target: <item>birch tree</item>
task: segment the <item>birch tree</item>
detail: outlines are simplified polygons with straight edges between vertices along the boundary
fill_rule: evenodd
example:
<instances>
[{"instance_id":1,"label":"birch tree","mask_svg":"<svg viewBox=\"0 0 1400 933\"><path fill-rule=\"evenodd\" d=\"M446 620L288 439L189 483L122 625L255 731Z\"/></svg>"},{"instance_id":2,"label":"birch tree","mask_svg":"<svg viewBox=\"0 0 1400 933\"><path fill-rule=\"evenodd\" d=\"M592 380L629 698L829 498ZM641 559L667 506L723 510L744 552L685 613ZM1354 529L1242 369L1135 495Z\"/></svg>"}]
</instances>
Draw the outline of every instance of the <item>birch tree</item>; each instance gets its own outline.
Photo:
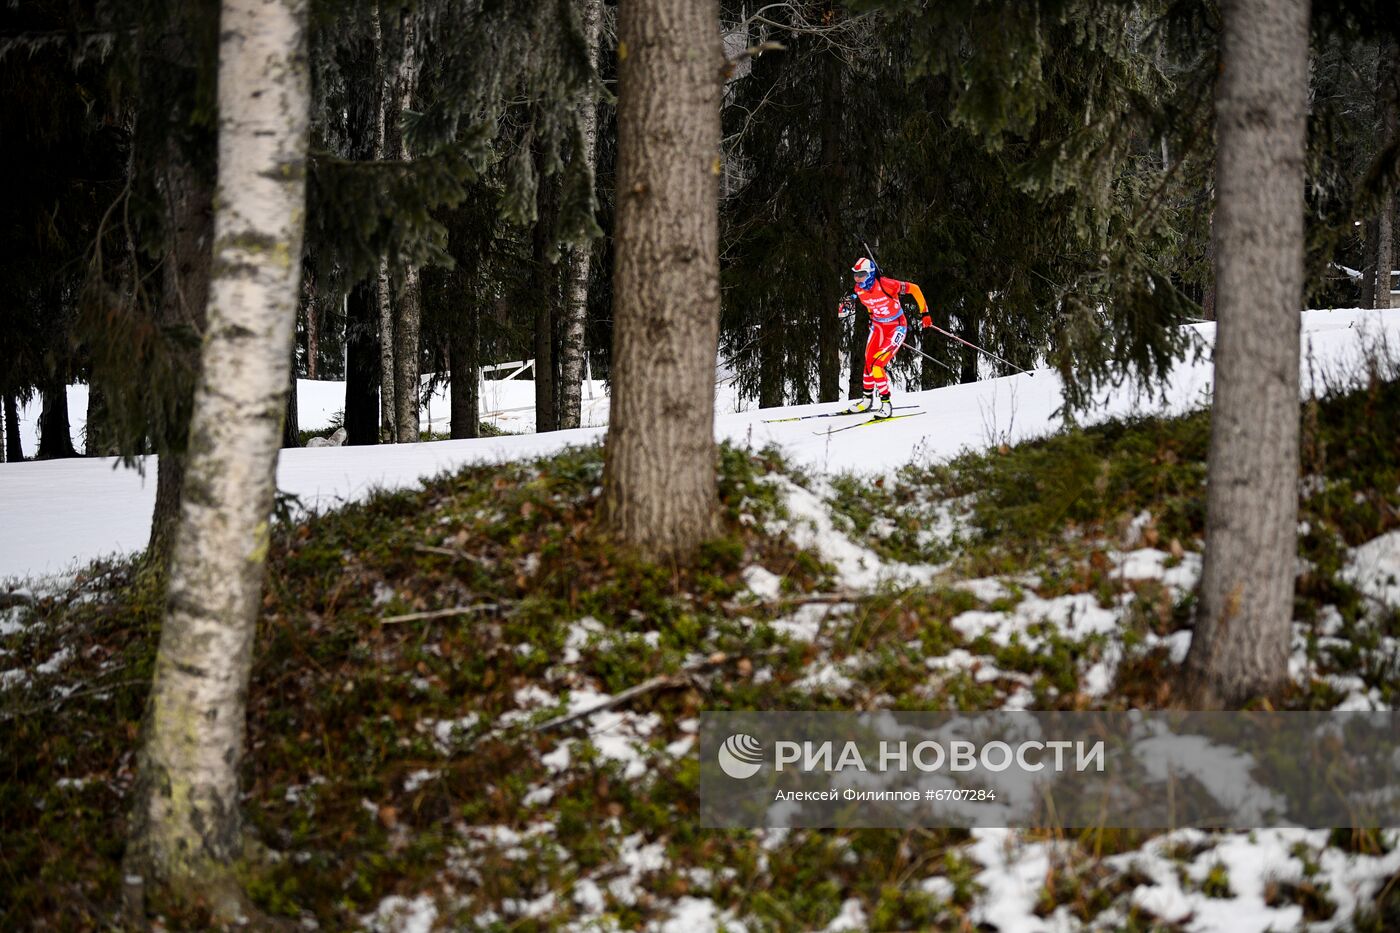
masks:
<instances>
[{"instance_id":1,"label":"birch tree","mask_svg":"<svg viewBox=\"0 0 1400 933\"><path fill-rule=\"evenodd\" d=\"M178 897L200 897L222 917L238 916L244 904L230 865L244 851L238 780L245 729L245 705L265 564L301 271L309 108L309 86L306 47L307 0L224 0L221 9L218 82L219 124L217 194L207 330L196 391L183 497L134 797L126 873L142 882L135 889L161 888Z\"/></svg>"},{"instance_id":2,"label":"birch tree","mask_svg":"<svg viewBox=\"0 0 1400 933\"><path fill-rule=\"evenodd\" d=\"M717 527L716 451L713 433L714 393L719 316L718 211L720 100L724 66L717 0L622 0L618 8L619 46L618 172L615 243L613 393L611 420L605 446L603 513L610 528L626 543L663 556L684 556Z\"/></svg>"},{"instance_id":3,"label":"birch tree","mask_svg":"<svg viewBox=\"0 0 1400 933\"><path fill-rule=\"evenodd\" d=\"M561 331L560 356L560 398L558 402L559 428L578 428L581 423L581 380L583 375L584 341L592 251L591 242L571 249ZM596 168L597 134L597 101L590 95L581 107L580 120L582 146L575 156ZM584 0L582 7L582 24L590 62L596 64L600 40L602 13L602 0Z\"/></svg>"},{"instance_id":4,"label":"birch tree","mask_svg":"<svg viewBox=\"0 0 1400 933\"><path fill-rule=\"evenodd\" d=\"M1308 94L1309 0L1231 0L1222 4L1223 26L1215 103L1218 135L1215 235L1217 334L1214 355L1215 381L1208 469L1206 537L1200 603L1186 668L1193 691L1203 705L1234 704L1275 690L1287 677L1296 568L1299 449L1300 314L1302 309L1305 129Z\"/></svg>"}]
</instances>

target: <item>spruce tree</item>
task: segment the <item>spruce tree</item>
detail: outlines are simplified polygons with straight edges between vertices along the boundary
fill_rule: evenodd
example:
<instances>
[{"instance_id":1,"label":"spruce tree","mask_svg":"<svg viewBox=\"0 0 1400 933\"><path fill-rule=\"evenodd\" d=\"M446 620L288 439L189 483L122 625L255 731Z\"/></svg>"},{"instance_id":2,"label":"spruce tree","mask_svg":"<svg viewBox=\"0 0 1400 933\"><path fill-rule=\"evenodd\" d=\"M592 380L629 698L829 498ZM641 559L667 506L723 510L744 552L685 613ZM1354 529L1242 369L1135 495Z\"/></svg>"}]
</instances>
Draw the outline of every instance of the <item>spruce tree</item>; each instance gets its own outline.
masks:
<instances>
[{"instance_id":1,"label":"spruce tree","mask_svg":"<svg viewBox=\"0 0 1400 933\"><path fill-rule=\"evenodd\" d=\"M720 44L718 3L689 0L623 0L619 13L618 189L614 299L615 319L611 421L605 447L602 510L607 525L624 543L663 557L685 557L715 531L717 521L716 452L713 430L715 365L719 322L718 202L721 82L724 59Z\"/></svg>"},{"instance_id":2,"label":"spruce tree","mask_svg":"<svg viewBox=\"0 0 1400 933\"><path fill-rule=\"evenodd\" d=\"M1200 602L1186 669L1200 703L1233 704L1276 690L1287 680L1296 567L1299 440L1299 330L1303 296L1305 131L1308 93L1308 0L1230 0L1221 8L1224 21L1216 96L1218 146L1216 235L1218 325L1214 351L1215 379L1207 485L1207 519Z\"/></svg>"}]
</instances>

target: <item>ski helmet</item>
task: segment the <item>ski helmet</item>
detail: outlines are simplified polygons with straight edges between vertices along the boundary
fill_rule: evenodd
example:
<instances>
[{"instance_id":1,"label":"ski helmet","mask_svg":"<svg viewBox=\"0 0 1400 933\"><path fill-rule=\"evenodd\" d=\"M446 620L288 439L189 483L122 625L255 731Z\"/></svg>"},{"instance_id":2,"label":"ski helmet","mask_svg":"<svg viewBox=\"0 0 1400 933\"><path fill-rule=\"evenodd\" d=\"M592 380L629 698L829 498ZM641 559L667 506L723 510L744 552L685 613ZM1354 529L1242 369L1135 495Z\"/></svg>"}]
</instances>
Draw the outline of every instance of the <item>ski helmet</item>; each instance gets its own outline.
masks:
<instances>
[{"instance_id":1,"label":"ski helmet","mask_svg":"<svg viewBox=\"0 0 1400 933\"><path fill-rule=\"evenodd\" d=\"M873 284L878 273L878 269L873 261L865 256L857 260L852 268L852 272L860 288L867 289Z\"/></svg>"}]
</instances>

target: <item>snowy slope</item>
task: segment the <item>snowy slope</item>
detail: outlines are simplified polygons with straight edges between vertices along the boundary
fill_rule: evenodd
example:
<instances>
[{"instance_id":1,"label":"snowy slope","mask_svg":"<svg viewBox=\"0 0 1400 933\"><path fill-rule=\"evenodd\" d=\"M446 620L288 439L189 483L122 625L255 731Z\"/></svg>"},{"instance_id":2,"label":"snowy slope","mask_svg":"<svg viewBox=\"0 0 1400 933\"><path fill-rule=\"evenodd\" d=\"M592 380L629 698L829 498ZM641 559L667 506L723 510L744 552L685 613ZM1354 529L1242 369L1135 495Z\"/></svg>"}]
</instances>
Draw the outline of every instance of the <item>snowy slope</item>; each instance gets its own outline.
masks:
<instances>
[{"instance_id":1,"label":"snowy slope","mask_svg":"<svg viewBox=\"0 0 1400 933\"><path fill-rule=\"evenodd\" d=\"M718 387L716 431L718 437L757 447L776 443L794 460L819 471L891 469L915 459L942 459L964 450L1041 436L1060 427L1053 413L1061 403L1061 385L1054 373L1045 371L902 395L899 404L920 403L925 414L891 423L824 436L815 432L837 422L823 420L768 424L767 419L832 409L832 405L739 411L727 380ZM145 478L104 458L0 465L0 578L61 572L96 557L144 547L154 495L154 463L148 463ZM470 463L526 458L602 439L604 427L586 427L574 431L407 445L284 451L278 469L279 488L313 507L360 497L373 488L403 488L424 476ZM1400 350L1400 311L1311 311L1304 315L1304 387L1359 377L1367 350L1382 341ZM1140 400L1125 392L1110 393L1093 417L1097 419L1135 413L1184 412L1208 403L1212 373L1206 352L1199 361L1180 365L1161 400ZM301 382L299 411L303 427L322 426L342 406L341 384ZM526 408L533 396L533 384L513 379L482 407ZM77 434L86 400L85 387L74 387L69 394ZM437 397L428 411L437 430L447 410L446 399ZM1213 323L1192 326L1207 350L1215 332ZM519 417L513 431L533 422L532 411L508 412ZM606 418L606 400L595 397L591 417ZM25 449L34 450L32 434Z\"/></svg>"}]
</instances>

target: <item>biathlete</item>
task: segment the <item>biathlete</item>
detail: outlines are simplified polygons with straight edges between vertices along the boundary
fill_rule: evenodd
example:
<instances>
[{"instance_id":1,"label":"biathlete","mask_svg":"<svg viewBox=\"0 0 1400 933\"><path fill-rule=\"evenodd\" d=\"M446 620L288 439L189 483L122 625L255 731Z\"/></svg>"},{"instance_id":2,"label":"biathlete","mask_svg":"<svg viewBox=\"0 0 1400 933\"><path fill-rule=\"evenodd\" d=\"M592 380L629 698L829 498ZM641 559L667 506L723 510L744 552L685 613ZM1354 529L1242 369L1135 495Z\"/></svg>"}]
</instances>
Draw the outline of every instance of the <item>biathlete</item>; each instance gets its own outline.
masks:
<instances>
[{"instance_id":1,"label":"biathlete","mask_svg":"<svg viewBox=\"0 0 1400 933\"><path fill-rule=\"evenodd\" d=\"M889 363L906 338L908 325L898 296L905 294L913 295L921 316L921 327L927 328L932 326L925 299L918 285L883 276L871 258L860 258L853 267L854 291L842 299L838 306L838 317L843 319L856 312L856 301L864 306L870 315L871 324L863 371L863 396L842 413L856 413L873 409L875 392L879 391L880 403L873 417L882 419L891 417L893 411L887 369Z\"/></svg>"}]
</instances>

